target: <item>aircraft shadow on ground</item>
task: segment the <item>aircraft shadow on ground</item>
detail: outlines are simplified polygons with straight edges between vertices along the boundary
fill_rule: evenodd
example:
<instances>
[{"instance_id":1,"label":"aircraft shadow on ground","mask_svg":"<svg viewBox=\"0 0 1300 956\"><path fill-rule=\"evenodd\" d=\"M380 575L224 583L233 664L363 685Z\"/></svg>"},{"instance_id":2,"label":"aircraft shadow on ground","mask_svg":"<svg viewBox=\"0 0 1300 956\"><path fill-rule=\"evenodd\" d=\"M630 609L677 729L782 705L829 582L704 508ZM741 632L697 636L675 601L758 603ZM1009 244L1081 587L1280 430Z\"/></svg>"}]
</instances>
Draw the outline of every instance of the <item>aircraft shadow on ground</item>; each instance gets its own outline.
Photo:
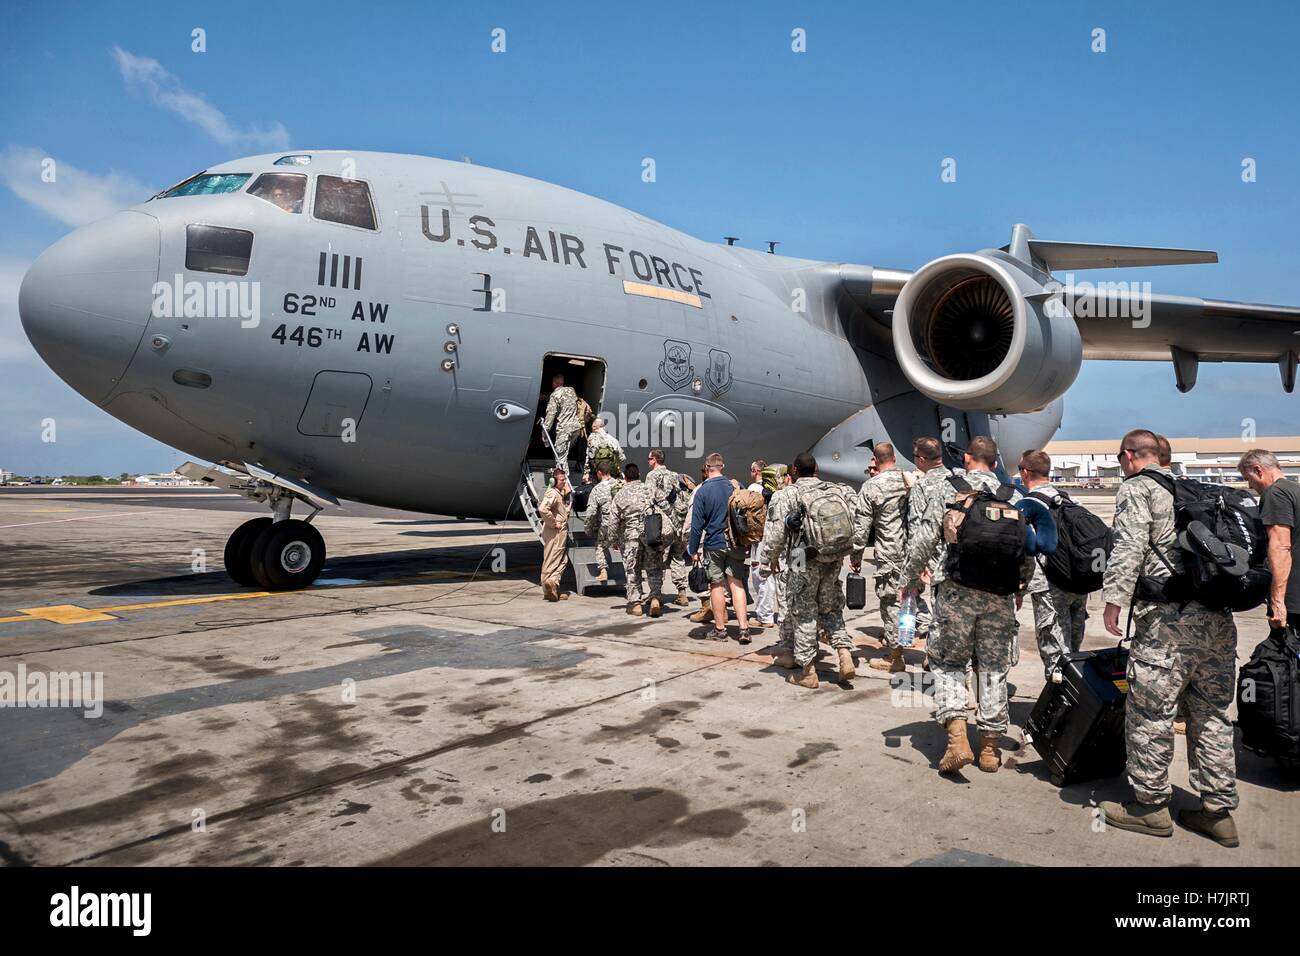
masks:
<instances>
[{"instance_id":1,"label":"aircraft shadow on ground","mask_svg":"<svg viewBox=\"0 0 1300 956\"><path fill-rule=\"evenodd\" d=\"M320 576L321 582L342 578L362 582L348 587L386 587L418 584L420 576L432 571L471 575L477 567L479 579L513 581L536 580L539 557L536 541L508 542L474 546L453 546L434 549L405 550L327 559ZM202 597L258 590L239 586L222 570L138 580L95 588L87 593L100 597ZM502 570L493 570L493 551L498 548L504 553ZM427 576L428 583L454 581L454 578Z\"/></svg>"}]
</instances>

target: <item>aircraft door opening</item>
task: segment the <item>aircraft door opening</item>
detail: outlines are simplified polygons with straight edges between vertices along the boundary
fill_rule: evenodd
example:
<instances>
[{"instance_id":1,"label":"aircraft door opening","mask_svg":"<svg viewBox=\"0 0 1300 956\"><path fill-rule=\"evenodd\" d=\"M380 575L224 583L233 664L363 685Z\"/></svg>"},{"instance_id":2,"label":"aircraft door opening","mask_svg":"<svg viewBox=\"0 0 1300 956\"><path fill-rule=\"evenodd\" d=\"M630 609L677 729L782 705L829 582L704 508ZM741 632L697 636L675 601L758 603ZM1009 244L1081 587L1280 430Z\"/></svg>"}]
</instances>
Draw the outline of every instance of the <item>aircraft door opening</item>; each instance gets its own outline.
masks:
<instances>
[{"instance_id":1,"label":"aircraft door opening","mask_svg":"<svg viewBox=\"0 0 1300 956\"><path fill-rule=\"evenodd\" d=\"M601 413L606 381L606 363L598 358L565 354L549 354L544 357L541 370L540 389L534 423L544 419L552 388L552 379L556 374L564 376L564 384L574 388L578 397L584 399L597 416ZM553 453L547 445L540 425L534 424L527 454L528 461L553 460ZM585 460L586 448L585 438L580 436L570 447L569 459L580 464Z\"/></svg>"}]
</instances>

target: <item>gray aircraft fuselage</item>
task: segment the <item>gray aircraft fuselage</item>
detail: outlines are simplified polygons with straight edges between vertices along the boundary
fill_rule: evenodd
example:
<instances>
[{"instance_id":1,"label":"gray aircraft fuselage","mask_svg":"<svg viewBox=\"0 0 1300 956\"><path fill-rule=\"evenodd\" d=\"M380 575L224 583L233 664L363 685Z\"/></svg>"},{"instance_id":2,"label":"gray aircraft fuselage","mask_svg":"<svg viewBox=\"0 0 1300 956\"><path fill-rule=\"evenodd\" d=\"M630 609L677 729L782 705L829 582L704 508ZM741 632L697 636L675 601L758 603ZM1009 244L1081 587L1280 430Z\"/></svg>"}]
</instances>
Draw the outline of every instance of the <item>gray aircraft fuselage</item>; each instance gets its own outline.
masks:
<instances>
[{"instance_id":1,"label":"gray aircraft fuselage","mask_svg":"<svg viewBox=\"0 0 1300 956\"><path fill-rule=\"evenodd\" d=\"M276 166L277 153L224 163L205 172L250 175L238 191L154 199L72 233L47 251L30 270L19 297L23 325L42 358L80 393L132 427L185 452L216 462L254 462L354 500L423 512L499 519L509 512L536 423L545 359L557 355L573 375L604 365L603 387L587 395L643 462L645 448L663 443L674 467L696 475L701 454L719 450L733 475L746 475L751 458L785 461L804 449L817 453L823 476L860 484L872 442L891 441L905 457L913 437L928 433L960 445L972 434L992 433L1009 455L1045 444L1060 424L1061 401L1028 415L995 416L946 410L915 391L899 370L889 343L888 299L872 295L903 274L785 257L701 241L596 198L520 176L459 162L381 153L312 151L307 166ZM195 225L252 232L246 275L187 269L187 230ZM377 222L374 230L319 218L314 202L319 174L368 184ZM294 213L245 191L265 172L308 175L303 211ZM702 429L689 450L670 434L626 434L637 413L652 423L679 412ZM255 287L261 309L254 321L208 288L232 281L248 302Z\"/></svg>"}]
</instances>

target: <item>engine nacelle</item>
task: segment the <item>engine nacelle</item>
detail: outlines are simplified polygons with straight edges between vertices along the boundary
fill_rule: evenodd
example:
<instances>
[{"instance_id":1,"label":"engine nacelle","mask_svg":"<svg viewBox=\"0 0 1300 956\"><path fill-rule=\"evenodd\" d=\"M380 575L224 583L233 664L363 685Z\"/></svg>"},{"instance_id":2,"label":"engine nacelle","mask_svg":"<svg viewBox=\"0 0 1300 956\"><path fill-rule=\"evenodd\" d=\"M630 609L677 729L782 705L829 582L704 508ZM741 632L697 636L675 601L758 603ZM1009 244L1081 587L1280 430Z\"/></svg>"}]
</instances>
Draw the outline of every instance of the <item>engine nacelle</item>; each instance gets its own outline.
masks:
<instances>
[{"instance_id":1,"label":"engine nacelle","mask_svg":"<svg viewBox=\"0 0 1300 956\"><path fill-rule=\"evenodd\" d=\"M901 290L894 307L892 326L896 357L905 376L923 394L934 401L964 410L1006 413L1022 413L1041 409L1064 394L1077 376L1082 360L1082 341L1075 321L1058 298L1053 298L1036 278L995 253L952 254L929 262L911 276Z\"/></svg>"}]
</instances>

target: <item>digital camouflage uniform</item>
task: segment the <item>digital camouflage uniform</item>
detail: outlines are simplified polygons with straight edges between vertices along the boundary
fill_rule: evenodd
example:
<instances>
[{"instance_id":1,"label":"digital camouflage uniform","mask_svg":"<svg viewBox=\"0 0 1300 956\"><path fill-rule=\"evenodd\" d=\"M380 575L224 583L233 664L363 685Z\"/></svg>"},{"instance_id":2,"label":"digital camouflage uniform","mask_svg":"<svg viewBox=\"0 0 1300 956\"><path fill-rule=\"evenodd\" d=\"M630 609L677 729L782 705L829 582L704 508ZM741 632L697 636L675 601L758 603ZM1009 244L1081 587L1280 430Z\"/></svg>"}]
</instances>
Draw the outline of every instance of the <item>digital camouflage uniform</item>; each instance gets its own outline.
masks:
<instances>
[{"instance_id":1,"label":"digital camouflage uniform","mask_svg":"<svg viewBox=\"0 0 1300 956\"><path fill-rule=\"evenodd\" d=\"M903 471L891 467L864 482L858 494L856 516L859 538L865 543L871 540L874 530L873 561L875 568L874 583L882 626L882 641L887 648L897 647L899 605L900 575L905 554L906 520L905 508L908 491ZM929 630L929 609L918 592L917 632ZM855 564L861 560L861 552L853 554Z\"/></svg>"},{"instance_id":2,"label":"digital camouflage uniform","mask_svg":"<svg viewBox=\"0 0 1300 956\"><path fill-rule=\"evenodd\" d=\"M946 479L954 473L947 466L940 465L920 475L911 488L908 504L904 553L906 553L906 544L915 534L921 513L926 509L929 498L936 494L943 495L943 487L948 487ZM928 628L922 628L921 620L918 615L918 634L927 631L927 648L932 640L939 625L935 590L933 584L933 577L939 562L937 557L930 561L928 569L931 573ZM917 582L918 609L923 605L924 587Z\"/></svg>"},{"instance_id":3,"label":"digital camouflage uniform","mask_svg":"<svg viewBox=\"0 0 1300 956\"><path fill-rule=\"evenodd\" d=\"M1052 674L1065 654L1079 651L1083 640L1087 614L1087 595L1073 594L1062 589L1048 580L1041 565L1035 560L1035 570L1027 589L1031 595L1037 642L1044 668L1045 679L1050 680ZM1059 490L1049 484L1032 490L1031 496L1054 500L1060 497Z\"/></svg>"},{"instance_id":4,"label":"digital camouflage uniform","mask_svg":"<svg viewBox=\"0 0 1300 956\"><path fill-rule=\"evenodd\" d=\"M663 570L660 551L646 547L643 540L645 516L650 507L651 490L643 481L627 482L614 497L605 520L609 539L620 543L626 579L627 599L629 603L640 603L649 597L658 594L662 586ZM648 596L642 589L641 576L644 571L650 586Z\"/></svg>"},{"instance_id":5,"label":"digital camouflage uniform","mask_svg":"<svg viewBox=\"0 0 1300 956\"><path fill-rule=\"evenodd\" d=\"M948 504L956 500L957 492L945 476L941 485L933 481L924 496L907 544L907 554L901 576L904 587L916 587L925 567L933 567L935 623L926 647L934 683L935 717L941 725L967 716L966 671L974 658L978 682L977 726L986 734L1005 732L1008 725L1007 676L1018 629L1014 595L999 595L967 587L948 578L945 566L947 550L941 527ZM993 472L975 471L960 474L973 488L995 491L1001 482ZM1033 558L1027 555L1020 570L1022 584L1031 578L1034 566ZM1020 500L1016 492L1010 502Z\"/></svg>"},{"instance_id":6,"label":"digital camouflage uniform","mask_svg":"<svg viewBox=\"0 0 1300 956\"><path fill-rule=\"evenodd\" d=\"M604 518L611 508L613 496L621 489L623 482L619 479L610 477L603 480L596 485L589 494L584 520L585 531L594 537L596 549L596 562L599 569L607 571L610 560L609 549L620 546L618 540L609 536Z\"/></svg>"},{"instance_id":7,"label":"digital camouflage uniform","mask_svg":"<svg viewBox=\"0 0 1300 956\"><path fill-rule=\"evenodd\" d=\"M1187 732L1191 785L1199 791L1206 811L1231 811L1238 806L1233 727L1227 714L1235 692L1236 631L1231 612L1211 610L1194 601L1184 606L1132 599L1139 575L1167 580L1171 573L1152 551L1156 549L1178 571L1182 565L1175 538L1173 498L1165 488L1140 473L1122 482L1116 500L1113 550L1104 575L1103 592L1107 604L1131 605L1136 626L1131 640L1125 724L1128 779L1140 804L1166 804L1172 795L1169 773L1175 739L1173 724L1181 695L1187 711Z\"/></svg>"},{"instance_id":8,"label":"digital camouflage uniform","mask_svg":"<svg viewBox=\"0 0 1300 956\"><path fill-rule=\"evenodd\" d=\"M843 565L843 559L827 562L802 558L801 554L792 553L786 587L786 600L793 630L794 659L800 668L816 659L819 623L826 632L832 649L852 649L854 645L845 625L843 614L845 599L840 575ZM800 542L789 542L785 524L785 517L799 507L801 497L824 482L814 476L800 479L789 489L794 493L779 498L774 494L765 531L760 561L769 562L792 544L798 549ZM843 496L849 511L853 512L853 493L847 486L826 482ZM860 553L861 544L855 533L854 550ZM771 538L767 533L768 528L772 529Z\"/></svg>"},{"instance_id":9,"label":"digital camouflage uniform","mask_svg":"<svg viewBox=\"0 0 1300 956\"><path fill-rule=\"evenodd\" d=\"M568 472L568 453L573 441L582 434L583 426L579 416L576 392L572 387L566 385L555 389L551 394L547 404L544 421L544 427L548 432L554 424L553 445L558 465Z\"/></svg>"},{"instance_id":10,"label":"digital camouflage uniform","mask_svg":"<svg viewBox=\"0 0 1300 956\"><path fill-rule=\"evenodd\" d=\"M775 491L768 504L768 511L763 538L759 545L758 558L760 567L769 567L774 562L779 562L780 569L776 576L776 614L779 622L778 633L778 650L794 652L794 624L788 611L787 596L790 555L794 543L784 533L784 516L795 507L794 492L791 486L785 486ZM784 542L784 546L778 545L778 539Z\"/></svg>"},{"instance_id":11,"label":"digital camouflage uniform","mask_svg":"<svg viewBox=\"0 0 1300 956\"><path fill-rule=\"evenodd\" d=\"M587 437L586 468L594 477L595 471L596 453L600 448L608 447L613 449L616 457L611 466L621 474L625 459L623 450L617 439L607 430L593 431Z\"/></svg>"},{"instance_id":12,"label":"digital camouflage uniform","mask_svg":"<svg viewBox=\"0 0 1300 956\"><path fill-rule=\"evenodd\" d=\"M651 490L655 508L663 517L663 545L659 555L662 568L666 569L671 576L676 591L681 594L689 593L688 577L689 573L685 558L685 540L683 536L686 513L691 493L681 487L681 476L664 465L651 470L643 480ZM676 495L670 503L668 499L676 490ZM650 596L655 596L659 591L652 591Z\"/></svg>"}]
</instances>

